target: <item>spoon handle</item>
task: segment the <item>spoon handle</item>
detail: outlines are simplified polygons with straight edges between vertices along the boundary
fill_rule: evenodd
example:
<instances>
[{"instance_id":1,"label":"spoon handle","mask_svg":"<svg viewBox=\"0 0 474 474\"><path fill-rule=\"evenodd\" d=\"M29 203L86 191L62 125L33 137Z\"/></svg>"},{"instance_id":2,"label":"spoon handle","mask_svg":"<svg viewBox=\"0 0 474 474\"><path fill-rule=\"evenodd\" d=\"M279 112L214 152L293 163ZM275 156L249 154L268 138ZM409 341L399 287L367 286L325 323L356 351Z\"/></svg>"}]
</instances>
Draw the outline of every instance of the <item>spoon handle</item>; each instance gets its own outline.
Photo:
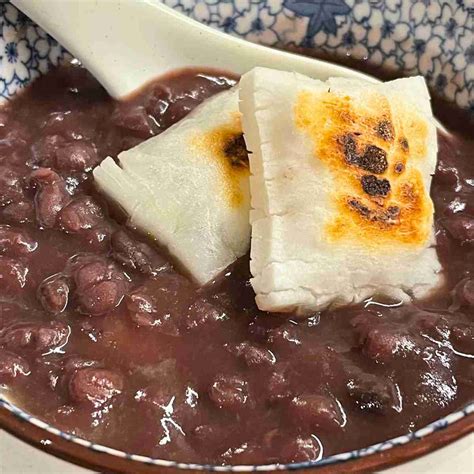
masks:
<instances>
[{"instance_id":1,"label":"spoon handle","mask_svg":"<svg viewBox=\"0 0 474 474\"><path fill-rule=\"evenodd\" d=\"M241 74L257 66L296 71L324 80L332 76L348 76L348 69L322 61L261 46L236 38L203 25L165 6L157 0L14 0L11 2L41 26L83 63L113 97L123 98L157 77L173 69L194 66L204 66L226 70ZM368 76L351 70L349 76L375 80Z\"/></svg>"}]
</instances>

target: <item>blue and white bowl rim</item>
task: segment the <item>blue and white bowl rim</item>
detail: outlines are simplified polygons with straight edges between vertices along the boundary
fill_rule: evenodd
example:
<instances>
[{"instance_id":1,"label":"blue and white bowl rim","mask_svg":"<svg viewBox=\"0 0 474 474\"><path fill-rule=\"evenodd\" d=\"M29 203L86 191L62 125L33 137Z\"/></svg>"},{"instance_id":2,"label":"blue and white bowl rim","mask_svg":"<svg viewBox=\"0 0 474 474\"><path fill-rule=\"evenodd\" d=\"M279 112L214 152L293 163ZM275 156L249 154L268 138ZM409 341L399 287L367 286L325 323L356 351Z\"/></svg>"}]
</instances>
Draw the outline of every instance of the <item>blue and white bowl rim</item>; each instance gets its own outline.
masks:
<instances>
[{"instance_id":1,"label":"blue and white bowl rim","mask_svg":"<svg viewBox=\"0 0 474 474\"><path fill-rule=\"evenodd\" d=\"M91 442L62 431L22 410L4 398L0 398L0 406L6 409L19 419L30 423L46 432L60 437L71 442L94 451L107 454L128 460L161 467L183 469L222 472L249 472L260 471L293 470L325 466L354 460L385 451L395 447L404 445L411 442L420 440L438 431L442 430L468 416L474 413L474 402L468 404L462 409L433 422L422 428L411 433L374 444L368 447L320 458L319 460L314 461L286 464L248 465L238 465L220 466L204 464L185 463L148 457L129 453Z\"/></svg>"},{"instance_id":2,"label":"blue and white bowl rim","mask_svg":"<svg viewBox=\"0 0 474 474\"><path fill-rule=\"evenodd\" d=\"M453 41L452 50L440 51L437 71L424 71L415 60L416 73L423 73L440 94L462 107L474 108L474 81L469 80L472 63L453 68L461 80L450 96L445 82L439 80L443 75L443 67L452 67L449 61L441 62L441 53L444 59L461 57L468 52L462 50L462 40L472 24L472 17L466 14L469 10L462 0L452 7L449 1L438 2L440 12L435 12L436 8L429 9L431 1L417 2L425 5L423 11L414 11L414 5L402 4L400 0L391 0L374 2L355 0L337 0L338 10L332 10L323 18L334 31L321 23L315 31L310 30L312 23L308 20L322 4L321 0L316 1L304 11L299 11L294 0L231 1L219 2L215 0L164 0L165 3L194 18L215 27L249 40L257 40L269 46L285 40L304 46L310 40L320 47L319 40L327 41L331 34L342 41L344 28L355 32L365 28L368 32L374 11L379 10L389 19L395 15L401 25L412 22L414 29L426 28L430 38L438 38L438 32L457 19L458 30L465 32ZM54 66L70 57L65 50L5 0L0 0L0 46L5 47L5 54L1 58L6 69L0 79L0 102L13 98L17 92ZM90 442L62 431L26 412L0 396L0 409L4 408L20 420L28 422L49 433L91 450L152 465L185 469L220 471L264 471L307 468L334 464L357 459L388 450L426 437L449 426L474 413L474 402L414 432L372 445L365 448L329 456L310 462L253 466L216 466L174 462L128 453ZM273 26L278 15L292 18L295 11L299 13L295 18L296 23L303 23L296 36L291 38L275 37ZM253 21L248 24L253 26L257 18L264 27L256 32L254 26L227 31L228 26L219 13L219 3L227 5L229 18L234 23L240 19L244 24L249 16ZM206 5L208 16L201 18L202 10L197 4ZM407 67L400 56L397 63L402 69ZM343 45L336 41L330 49L340 49ZM369 52L373 55L377 52L374 46ZM366 12L364 4L371 4ZM388 54L384 61L391 60ZM403 52L394 50L392 54ZM353 10L343 6L350 6Z\"/></svg>"}]
</instances>

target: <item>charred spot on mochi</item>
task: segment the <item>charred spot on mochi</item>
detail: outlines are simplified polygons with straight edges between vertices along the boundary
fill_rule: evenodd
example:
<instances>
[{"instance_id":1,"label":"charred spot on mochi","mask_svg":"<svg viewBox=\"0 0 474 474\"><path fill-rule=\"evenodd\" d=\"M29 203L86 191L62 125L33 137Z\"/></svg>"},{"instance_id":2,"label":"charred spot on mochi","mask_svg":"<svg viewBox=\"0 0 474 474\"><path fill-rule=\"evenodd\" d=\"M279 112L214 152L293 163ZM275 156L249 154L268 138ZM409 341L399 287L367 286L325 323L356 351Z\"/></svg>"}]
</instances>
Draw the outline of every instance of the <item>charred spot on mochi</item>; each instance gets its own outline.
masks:
<instances>
[{"instance_id":1,"label":"charred spot on mochi","mask_svg":"<svg viewBox=\"0 0 474 474\"><path fill-rule=\"evenodd\" d=\"M392 141L394 137L394 133L392 123L388 120L381 120L377 125L376 130L377 134L384 140L387 141Z\"/></svg>"},{"instance_id":2,"label":"charred spot on mochi","mask_svg":"<svg viewBox=\"0 0 474 474\"><path fill-rule=\"evenodd\" d=\"M360 135L360 133L356 133L354 134L348 134L341 137L339 141L342 145L345 159L347 163L354 165L368 172L376 174L383 174L388 168L387 154L384 150L374 145L368 145L365 150L362 156L357 153L357 145L353 135Z\"/></svg>"},{"instance_id":3,"label":"charred spot on mochi","mask_svg":"<svg viewBox=\"0 0 474 474\"><path fill-rule=\"evenodd\" d=\"M389 206L387 210L387 215L389 219L395 219L399 218L400 214L400 208L397 206Z\"/></svg>"},{"instance_id":4,"label":"charred spot on mochi","mask_svg":"<svg viewBox=\"0 0 474 474\"><path fill-rule=\"evenodd\" d=\"M366 218L370 217L371 213L370 209L359 201L356 199L352 198L348 200L348 202L349 206L356 211L361 215Z\"/></svg>"},{"instance_id":5,"label":"charred spot on mochi","mask_svg":"<svg viewBox=\"0 0 474 474\"><path fill-rule=\"evenodd\" d=\"M399 162L400 163L396 163L394 167L394 171L399 174L401 174L405 169L405 165L403 163Z\"/></svg>"},{"instance_id":6,"label":"charred spot on mochi","mask_svg":"<svg viewBox=\"0 0 474 474\"><path fill-rule=\"evenodd\" d=\"M390 183L387 179L379 179L373 175L364 175L361 179L362 189L363 187L364 192L372 196L381 196L386 197L389 193L391 188Z\"/></svg>"},{"instance_id":7,"label":"charred spot on mochi","mask_svg":"<svg viewBox=\"0 0 474 474\"><path fill-rule=\"evenodd\" d=\"M409 149L409 144L407 139L405 138L401 138L399 142L401 147L404 151L408 151Z\"/></svg>"},{"instance_id":8,"label":"charred spot on mochi","mask_svg":"<svg viewBox=\"0 0 474 474\"><path fill-rule=\"evenodd\" d=\"M366 171L376 174L382 174L387 170L388 166L387 156L386 152L382 149L374 145L370 145L366 147L364 154L360 158L358 165Z\"/></svg>"},{"instance_id":9,"label":"charred spot on mochi","mask_svg":"<svg viewBox=\"0 0 474 474\"><path fill-rule=\"evenodd\" d=\"M231 207L236 208L246 204L247 193L242 185L249 174L249 164L247 152L242 134L240 114L236 112L229 117L229 121L207 131L203 133L194 134L190 139L190 146L199 153L195 157L211 162L213 167L219 178L219 190L222 198L226 200Z\"/></svg>"},{"instance_id":10,"label":"charred spot on mochi","mask_svg":"<svg viewBox=\"0 0 474 474\"><path fill-rule=\"evenodd\" d=\"M241 134L230 137L224 146L224 153L226 157L230 160L232 166L236 167L247 168L249 167L248 150L247 150L243 134Z\"/></svg>"},{"instance_id":11,"label":"charred spot on mochi","mask_svg":"<svg viewBox=\"0 0 474 474\"><path fill-rule=\"evenodd\" d=\"M349 163L358 165L359 161L359 157L357 153L356 143L352 135L348 134L343 136L340 140L343 146L345 159Z\"/></svg>"},{"instance_id":12,"label":"charred spot on mochi","mask_svg":"<svg viewBox=\"0 0 474 474\"><path fill-rule=\"evenodd\" d=\"M386 209L378 212L377 211L375 220L388 225L393 225L397 223L401 212L399 206L390 206Z\"/></svg>"},{"instance_id":13,"label":"charred spot on mochi","mask_svg":"<svg viewBox=\"0 0 474 474\"><path fill-rule=\"evenodd\" d=\"M355 211L363 218L369 221L376 222L383 224L391 225L396 224L401 212L399 206L390 206L386 209L371 209L364 204L362 204L358 199L350 197L347 202L350 208Z\"/></svg>"}]
</instances>

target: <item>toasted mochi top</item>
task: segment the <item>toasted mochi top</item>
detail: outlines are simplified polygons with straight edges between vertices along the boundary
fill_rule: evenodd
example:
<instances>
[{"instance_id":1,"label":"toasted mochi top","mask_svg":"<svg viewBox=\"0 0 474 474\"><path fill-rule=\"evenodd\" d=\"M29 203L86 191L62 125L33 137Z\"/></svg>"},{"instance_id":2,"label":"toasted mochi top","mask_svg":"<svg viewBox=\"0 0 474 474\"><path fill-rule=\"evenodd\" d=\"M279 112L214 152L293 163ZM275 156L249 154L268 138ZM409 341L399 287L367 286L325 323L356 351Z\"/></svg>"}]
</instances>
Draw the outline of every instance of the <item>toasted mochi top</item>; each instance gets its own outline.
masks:
<instances>
[{"instance_id":1,"label":"toasted mochi top","mask_svg":"<svg viewBox=\"0 0 474 474\"><path fill-rule=\"evenodd\" d=\"M357 302L374 295L403 300L415 295L421 297L439 284L440 267L433 244L433 205L429 194L431 177L435 170L437 149L436 130L432 118L429 96L424 80L418 77L377 84L339 78L321 82L293 73L257 68L241 79L240 104L247 147L250 151L252 210L251 270L259 307L264 310L305 312L321 309L330 305Z\"/></svg>"},{"instance_id":2,"label":"toasted mochi top","mask_svg":"<svg viewBox=\"0 0 474 474\"><path fill-rule=\"evenodd\" d=\"M333 181L332 188L328 190L337 212L325 222L325 231L329 240L349 239L370 246L407 244L423 248L430 241L433 222L433 205L429 195L429 184L425 183L423 177L424 164L429 164L427 141L429 132L427 120L405 101L396 101L391 105L388 97L376 89L365 91L363 98L344 92L344 83L331 81L327 89L319 92L303 91L298 93L293 110L295 128L312 139L314 158L324 164L330 172Z\"/></svg>"},{"instance_id":3,"label":"toasted mochi top","mask_svg":"<svg viewBox=\"0 0 474 474\"><path fill-rule=\"evenodd\" d=\"M186 117L159 135L146 141L127 151L120 153L116 162L110 157L105 160L94 171L94 178L99 189L122 208L129 217L130 224L165 246L180 265L200 286L213 279L225 268L248 251L250 240L249 209L250 205L249 186L249 163L242 132L240 114L238 108L238 91L234 89L219 94L207 100Z\"/></svg>"}]
</instances>

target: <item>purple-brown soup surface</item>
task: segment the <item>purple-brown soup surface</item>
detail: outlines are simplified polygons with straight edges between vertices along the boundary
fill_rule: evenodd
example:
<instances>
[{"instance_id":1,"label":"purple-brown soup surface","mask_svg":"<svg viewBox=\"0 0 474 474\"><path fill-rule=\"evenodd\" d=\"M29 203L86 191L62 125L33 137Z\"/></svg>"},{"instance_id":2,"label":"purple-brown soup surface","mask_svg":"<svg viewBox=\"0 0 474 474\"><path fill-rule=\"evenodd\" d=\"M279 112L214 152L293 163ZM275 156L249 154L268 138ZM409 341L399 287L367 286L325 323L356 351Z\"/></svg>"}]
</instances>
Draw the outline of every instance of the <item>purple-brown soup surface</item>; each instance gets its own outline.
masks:
<instances>
[{"instance_id":1,"label":"purple-brown soup surface","mask_svg":"<svg viewBox=\"0 0 474 474\"><path fill-rule=\"evenodd\" d=\"M235 84L235 78L209 71L184 71L155 82L125 103L114 102L88 73L79 67L64 66L40 79L0 111L0 388L3 396L56 427L92 441L129 452L185 462L233 464L305 461L365 446L409 432L458 409L474 399L474 167L472 138L459 134L439 135L439 164L431 189L436 208L437 247L446 275L446 287L430 300L402 306L374 302L315 314L305 321L258 312L249 280L248 256L239 260L214 283L201 290L181 275L158 247L126 226L123 217L95 191L91 170L108 155L115 155L166 129L206 98Z\"/></svg>"}]
</instances>

